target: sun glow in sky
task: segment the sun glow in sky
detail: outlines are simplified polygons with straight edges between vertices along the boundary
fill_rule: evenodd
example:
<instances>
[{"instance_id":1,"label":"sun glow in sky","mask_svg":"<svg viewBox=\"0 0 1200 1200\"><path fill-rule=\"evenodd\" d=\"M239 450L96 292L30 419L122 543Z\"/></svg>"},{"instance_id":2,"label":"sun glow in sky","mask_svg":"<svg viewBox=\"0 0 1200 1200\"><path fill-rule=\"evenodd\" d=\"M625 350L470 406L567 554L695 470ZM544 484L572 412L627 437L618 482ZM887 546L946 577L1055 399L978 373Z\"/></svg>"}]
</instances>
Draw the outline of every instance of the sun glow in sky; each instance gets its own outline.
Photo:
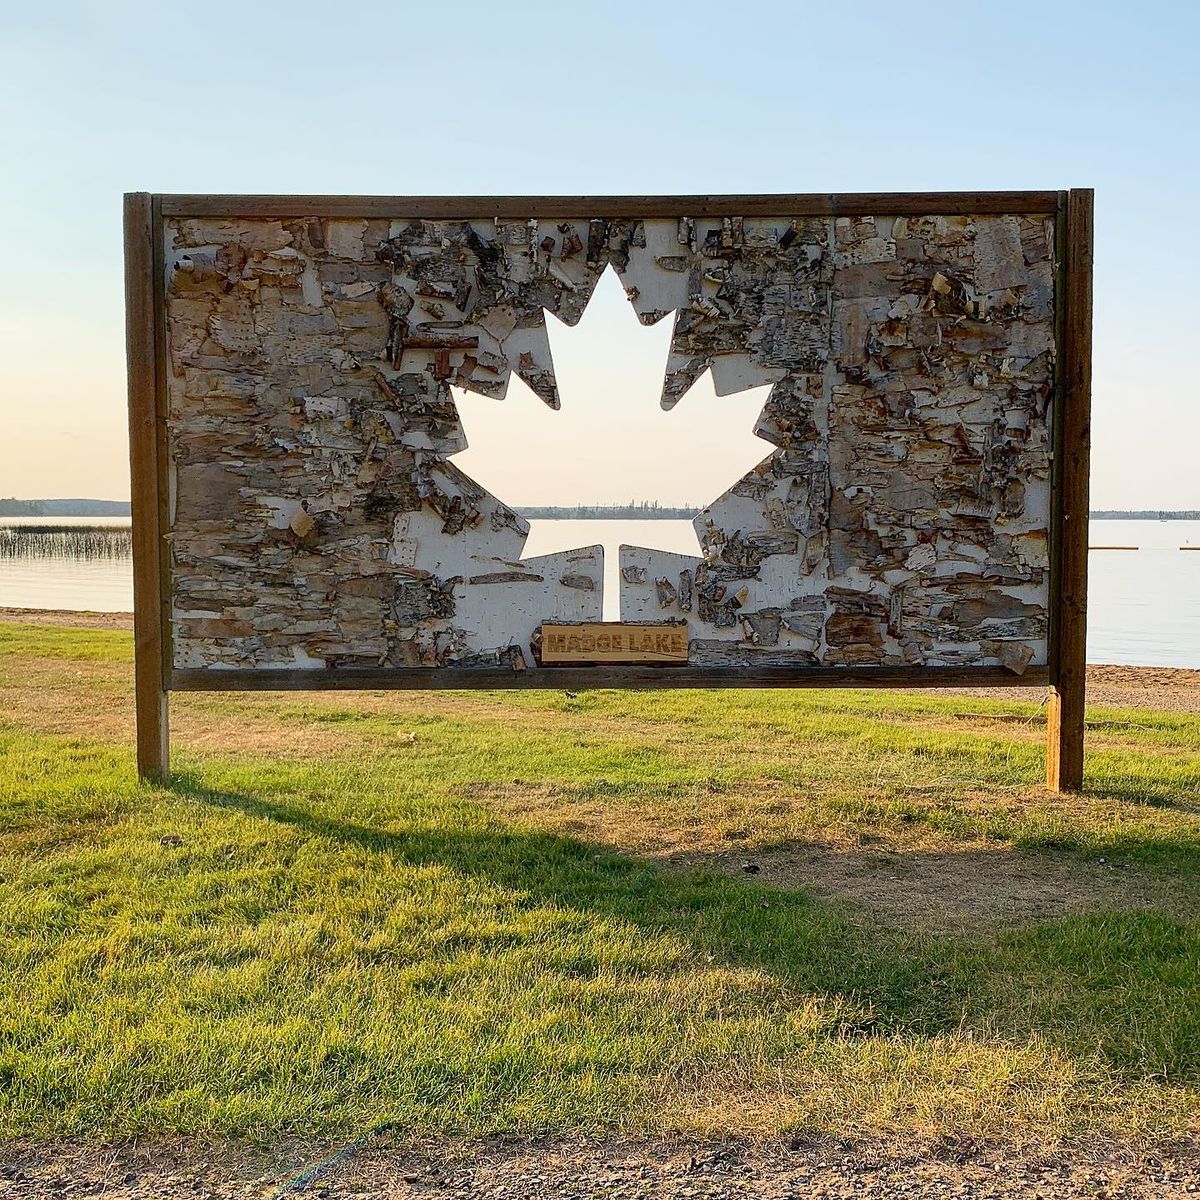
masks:
<instances>
[{"instance_id":1,"label":"sun glow in sky","mask_svg":"<svg viewBox=\"0 0 1200 1200\"><path fill-rule=\"evenodd\" d=\"M68 2L0 9L0 210L6 235L0 317L0 495L127 497L120 216L122 192L649 194L1094 187L1098 190L1093 502L1096 507L1200 507L1200 399L1193 369L1195 246L1192 224L1200 175L1200 101L1194 60L1200 7L1181 3L1115 4L1013 0L997 7L935 1L908 11L890 3L719 5L642 5L634 12L535 3L430 5L209 0L203 4ZM652 498L706 502L718 476L736 477L731 437L743 448L756 410L746 395L706 400L693 394L664 418L656 405L668 326L641 332L620 297L590 310L576 332L595 347L586 361L550 322L564 405L560 420L589 438L559 476L535 477L551 460L533 450L505 483L519 439L476 435L479 473L513 502L580 503L575 484L601 499ZM707 403L732 414L690 450L690 473L651 459L657 420L678 437ZM528 403L515 380L508 401L469 400L511 415ZM638 440L599 449L598 431L642 428ZM728 451L728 474L712 460Z\"/></svg>"}]
</instances>

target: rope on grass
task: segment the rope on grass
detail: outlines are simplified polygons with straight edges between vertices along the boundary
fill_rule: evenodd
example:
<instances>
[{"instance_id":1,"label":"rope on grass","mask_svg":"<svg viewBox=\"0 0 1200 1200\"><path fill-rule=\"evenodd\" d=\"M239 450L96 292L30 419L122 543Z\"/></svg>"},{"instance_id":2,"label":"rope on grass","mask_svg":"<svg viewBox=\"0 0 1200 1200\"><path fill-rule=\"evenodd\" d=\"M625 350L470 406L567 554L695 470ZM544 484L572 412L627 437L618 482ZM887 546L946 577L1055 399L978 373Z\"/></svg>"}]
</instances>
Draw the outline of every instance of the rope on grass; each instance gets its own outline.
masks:
<instances>
[{"instance_id":1,"label":"rope on grass","mask_svg":"<svg viewBox=\"0 0 1200 1200\"><path fill-rule=\"evenodd\" d=\"M279 1200L279 1198L306 1190L318 1177L344 1162L361 1149L373 1138L393 1127L397 1122L387 1120L374 1125L345 1146L286 1180L269 1194L268 1200Z\"/></svg>"}]
</instances>

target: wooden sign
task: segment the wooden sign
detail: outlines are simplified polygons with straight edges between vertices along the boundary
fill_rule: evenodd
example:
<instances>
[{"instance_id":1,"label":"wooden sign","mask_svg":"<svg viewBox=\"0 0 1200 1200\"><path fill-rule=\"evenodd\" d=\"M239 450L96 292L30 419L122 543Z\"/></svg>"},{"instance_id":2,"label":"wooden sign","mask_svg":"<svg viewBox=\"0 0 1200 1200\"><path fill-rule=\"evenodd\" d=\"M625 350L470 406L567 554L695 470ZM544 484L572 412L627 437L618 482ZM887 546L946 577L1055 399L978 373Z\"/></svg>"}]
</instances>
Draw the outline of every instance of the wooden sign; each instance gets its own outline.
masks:
<instances>
[{"instance_id":1,"label":"wooden sign","mask_svg":"<svg viewBox=\"0 0 1200 1200\"><path fill-rule=\"evenodd\" d=\"M685 622L635 624L618 622L559 624L543 623L541 627L541 660L543 665L601 663L656 663L686 665L688 661L688 630Z\"/></svg>"},{"instance_id":2,"label":"wooden sign","mask_svg":"<svg viewBox=\"0 0 1200 1200\"><path fill-rule=\"evenodd\" d=\"M167 778L169 691L441 688L1049 685L1049 786L1074 790L1082 782L1085 670L1089 420L1093 193L1074 191L629 197L126 196L125 205L139 774ZM767 388L754 432L775 449L696 514L702 554L624 545L606 590L603 547L587 546L526 558L527 521L454 462L467 437L450 386L500 398L515 374L554 410L561 406L546 317L575 326L610 266L642 323L676 312L660 395L668 409L710 368L719 395ZM658 447L667 458L688 453L682 440ZM624 622L601 621L613 601Z\"/></svg>"}]
</instances>

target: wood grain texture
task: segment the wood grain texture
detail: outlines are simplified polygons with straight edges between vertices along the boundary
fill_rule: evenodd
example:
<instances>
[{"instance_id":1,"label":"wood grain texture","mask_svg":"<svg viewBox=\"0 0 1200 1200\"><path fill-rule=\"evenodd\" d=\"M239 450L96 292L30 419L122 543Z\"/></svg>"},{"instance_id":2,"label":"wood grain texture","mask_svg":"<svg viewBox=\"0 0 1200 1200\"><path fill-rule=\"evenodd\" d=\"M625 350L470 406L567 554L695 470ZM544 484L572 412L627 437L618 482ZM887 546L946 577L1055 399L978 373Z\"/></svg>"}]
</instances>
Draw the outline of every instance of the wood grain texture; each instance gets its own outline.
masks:
<instances>
[{"instance_id":1,"label":"wood grain texture","mask_svg":"<svg viewBox=\"0 0 1200 1200\"><path fill-rule=\"evenodd\" d=\"M152 217L153 271L152 298L154 317L155 395L157 498L161 648L163 685L169 664L173 663L173 632L171 616L172 568L173 560L168 537L172 524L169 472L168 390L167 385L168 362L164 246L161 203L158 197L152 197Z\"/></svg>"},{"instance_id":2,"label":"wood grain texture","mask_svg":"<svg viewBox=\"0 0 1200 1200\"><path fill-rule=\"evenodd\" d=\"M1020 676L1004 668L855 668L751 669L633 666L600 666L533 671L515 671L501 668L413 669L264 669L252 670L176 669L170 675L170 688L183 691L256 691L444 689L539 689L543 690L605 688L649 689L685 687L712 688L780 688L813 687L877 688L1035 687L1045 685L1050 677L1044 668L1031 668Z\"/></svg>"},{"instance_id":3,"label":"wood grain texture","mask_svg":"<svg viewBox=\"0 0 1200 1200\"><path fill-rule=\"evenodd\" d=\"M544 218L616 218L738 215L742 216L963 215L990 214L1054 214L1059 193L1051 191L647 196L306 196L284 195L161 195L161 213L167 217L325 217L380 218L397 217L467 219L493 218L522 219L534 213Z\"/></svg>"},{"instance_id":4,"label":"wood grain texture","mask_svg":"<svg viewBox=\"0 0 1200 1200\"><path fill-rule=\"evenodd\" d=\"M1055 355L1051 412L1051 443L1056 448L1063 423L1064 396L1062 347L1064 339L1067 266L1064 249L1066 245L1066 216L1069 191L1063 190L1059 194L1054 223L1055 269L1054 290L1055 315L1054 319ZM1047 660L1053 677L1057 674L1061 601L1061 532L1063 507L1062 498L1062 455L1054 452L1052 458L1050 508L1050 525L1048 531L1049 569L1049 618L1047 648Z\"/></svg>"},{"instance_id":5,"label":"wood grain texture","mask_svg":"<svg viewBox=\"0 0 1200 1200\"><path fill-rule=\"evenodd\" d=\"M165 669L162 592L164 562L159 507L163 495L159 454L161 431L157 402L158 325L154 295L153 203L149 193L126 194L124 210L126 322L134 601L136 734L138 775L145 780L165 781L169 773L168 699L164 687Z\"/></svg>"},{"instance_id":6,"label":"wood grain texture","mask_svg":"<svg viewBox=\"0 0 1200 1200\"><path fill-rule=\"evenodd\" d=\"M1055 438L1060 470L1058 488L1062 512L1058 534L1058 634L1047 713L1047 786L1053 791L1078 791L1083 783L1086 686L1086 605L1087 597L1092 313L1093 197L1092 189L1072 189L1067 198L1065 260L1065 301L1062 346L1062 392L1061 423Z\"/></svg>"},{"instance_id":7,"label":"wood grain texture","mask_svg":"<svg viewBox=\"0 0 1200 1200\"><path fill-rule=\"evenodd\" d=\"M541 625L541 661L545 667L559 664L614 663L634 664L653 663L686 665L688 660L688 630L685 622L648 624L613 622L596 622L572 624L557 624L545 622Z\"/></svg>"}]
</instances>

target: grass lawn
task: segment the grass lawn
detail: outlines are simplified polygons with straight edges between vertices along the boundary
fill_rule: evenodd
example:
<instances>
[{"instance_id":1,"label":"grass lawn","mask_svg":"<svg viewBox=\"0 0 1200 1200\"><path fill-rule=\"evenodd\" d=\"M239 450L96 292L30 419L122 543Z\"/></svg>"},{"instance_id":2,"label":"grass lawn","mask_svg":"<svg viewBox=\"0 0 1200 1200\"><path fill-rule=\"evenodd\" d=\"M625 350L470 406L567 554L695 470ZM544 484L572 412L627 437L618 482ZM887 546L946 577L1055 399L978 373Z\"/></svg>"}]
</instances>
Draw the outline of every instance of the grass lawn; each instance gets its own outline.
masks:
<instances>
[{"instance_id":1,"label":"grass lawn","mask_svg":"<svg viewBox=\"0 0 1200 1200\"><path fill-rule=\"evenodd\" d=\"M1085 798L1056 799L1042 791L1042 726L993 718L1036 709L1020 701L884 692L473 693L174 697L176 781L167 790L138 787L131 752L131 636L116 632L0 624L0 1136L8 1139L165 1133L353 1135L386 1120L415 1133L602 1131L833 1132L844 1135L1169 1138L1196 1130L1200 1075L1200 715L1094 709Z\"/></svg>"}]
</instances>

